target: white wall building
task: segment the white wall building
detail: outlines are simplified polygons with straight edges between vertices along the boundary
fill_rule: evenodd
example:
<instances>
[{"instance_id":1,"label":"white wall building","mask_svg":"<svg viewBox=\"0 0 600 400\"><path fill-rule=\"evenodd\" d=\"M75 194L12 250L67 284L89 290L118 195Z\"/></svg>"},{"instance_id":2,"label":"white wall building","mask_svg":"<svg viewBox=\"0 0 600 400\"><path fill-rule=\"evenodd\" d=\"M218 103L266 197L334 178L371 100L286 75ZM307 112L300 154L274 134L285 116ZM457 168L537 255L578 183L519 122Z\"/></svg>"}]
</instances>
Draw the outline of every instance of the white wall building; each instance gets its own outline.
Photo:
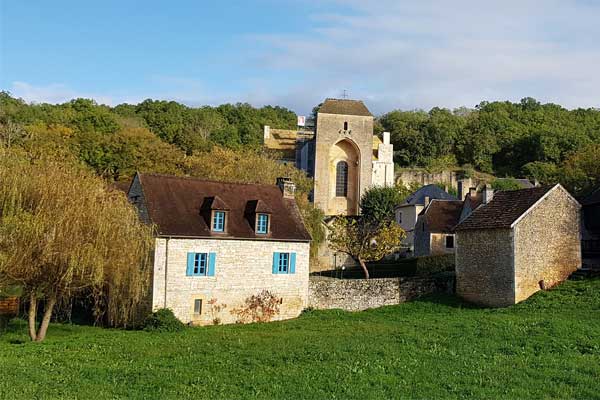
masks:
<instances>
[{"instance_id":1,"label":"white wall building","mask_svg":"<svg viewBox=\"0 0 600 400\"><path fill-rule=\"evenodd\" d=\"M279 312L273 319L295 318L307 305L310 237L304 226L293 196L294 186L290 181L282 180L276 185L236 184L170 176L137 173L128 192L129 199L137 205L142 219L157 226L152 292L152 309L170 308L181 321L200 325L211 324L217 320L221 323L250 322L241 318L239 311L244 309L246 300L266 290L279 299Z\"/></svg>"}]
</instances>

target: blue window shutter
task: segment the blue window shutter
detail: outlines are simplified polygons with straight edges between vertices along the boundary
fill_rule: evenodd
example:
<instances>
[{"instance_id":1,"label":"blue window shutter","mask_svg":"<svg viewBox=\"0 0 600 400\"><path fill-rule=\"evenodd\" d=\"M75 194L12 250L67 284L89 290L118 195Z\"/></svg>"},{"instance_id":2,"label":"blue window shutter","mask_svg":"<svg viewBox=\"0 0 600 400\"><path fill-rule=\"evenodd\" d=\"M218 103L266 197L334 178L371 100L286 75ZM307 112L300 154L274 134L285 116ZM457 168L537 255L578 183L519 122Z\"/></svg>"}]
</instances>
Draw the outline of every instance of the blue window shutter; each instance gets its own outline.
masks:
<instances>
[{"instance_id":1,"label":"blue window shutter","mask_svg":"<svg viewBox=\"0 0 600 400\"><path fill-rule=\"evenodd\" d=\"M215 273L216 253L213 252L209 253L208 268L207 276L213 276L216 274Z\"/></svg>"},{"instance_id":2,"label":"blue window shutter","mask_svg":"<svg viewBox=\"0 0 600 400\"><path fill-rule=\"evenodd\" d=\"M293 253L290 253L289 268L289 273L291 274L295 274L296 257L296 253L295 252L291 252Z\"/></svg>"},{"instance_id":3,"label":"blue window shutter","mask_svg":"<svg viewBox=\"0 0 600 400\"><path fill-rule=\"evenodd\" d=\"M278 274L279 253L280 252L274 252L273 254L273 258L272 273L274 274Z\"/></svg>"},{"instance_id":4,"label":"blue window shutter","mask_svg":"<svg viewBox=\"0 0 600 400\"><path fill-rule=\"evenodd\" d=\"M187 253L187 266L186 275L188 276L192 276L193 274L194 265L195 253Z\"/></svg>"}]
</instances>

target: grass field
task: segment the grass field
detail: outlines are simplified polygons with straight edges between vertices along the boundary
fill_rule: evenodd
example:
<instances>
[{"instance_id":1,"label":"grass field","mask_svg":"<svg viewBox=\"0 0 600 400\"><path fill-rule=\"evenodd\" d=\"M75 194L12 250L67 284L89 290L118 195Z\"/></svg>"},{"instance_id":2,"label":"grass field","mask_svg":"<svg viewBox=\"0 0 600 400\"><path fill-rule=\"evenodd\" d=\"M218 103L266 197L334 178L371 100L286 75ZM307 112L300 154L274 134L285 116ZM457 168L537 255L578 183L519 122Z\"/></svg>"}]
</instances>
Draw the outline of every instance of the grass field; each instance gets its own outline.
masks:
<instances>
[{"instance_id":1,"label":"grass field","mask_svg":"<svg viewBox=\"0 0 600 400\"><path fill-rule=\"evenodd\" d=\"M87 399L123 398L284 398L296 399L399 398L563 398L600 399L600 279L566 283L554 290L538 294L522 304L506 309L473 309L450 297L431 297L410 303L357 313L330 311L307 312L298 319L278 323L190 328L181 333L155 333L113 330L71 325L51 325L46 343L28 343L24 322L12 322L8 332L0 336L0 399L74 398Z\"/></svg>"}]
</instances>

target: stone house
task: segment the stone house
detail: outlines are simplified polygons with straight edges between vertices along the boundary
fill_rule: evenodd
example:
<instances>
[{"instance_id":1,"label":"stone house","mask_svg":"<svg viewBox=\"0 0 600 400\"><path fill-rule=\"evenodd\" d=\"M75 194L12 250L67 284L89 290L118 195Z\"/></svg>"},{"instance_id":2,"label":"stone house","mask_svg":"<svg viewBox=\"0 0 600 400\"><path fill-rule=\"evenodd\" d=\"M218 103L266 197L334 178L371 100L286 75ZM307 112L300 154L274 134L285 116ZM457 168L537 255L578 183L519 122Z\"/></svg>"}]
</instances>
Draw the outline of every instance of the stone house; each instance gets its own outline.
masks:
<instances>
[{"instance_id":1,"label":"stone house","mask_svg":"<svg viewBox=\"0 0 600 400\"><path fill-rule=\"evenodd\" d=\"M455 228L456 262L456 293L469 301L485 306L500 307L515 304L527 298L540 289L551 287L561 282L581 266L580 223L580 205L561 185L497 192L489 202L477 208Z\"/></svg>"},{"instance_id":2,"label":"stone house","mask_svg":"<svg viewBox=\"0 0 600 400\"><path fill-rule=\"evenodd\" d=\"M457 200L432 200L419 215L415 228L415 234L414 255L418 257L421 256L451 254L455 252L455 241L453 228L458 224L463 206L463 201Z\"/></svg>"},{"instance_id":3,"label":"stone house","mask_svg":"<svg viewBox=\"0 0 600 400\"><path fill-rule=\"evenodd\" d=\"M422 187L407 197L403 203L395 207L395 221L406 231L406 236L403 241L403 245L409 252L415 252L415 227L417 223L418 216L429 203L433 200L456 200L456 197L448 193L437 185L430 184Z\"/></svg>"},{"instance_id":4,"label":"stone house","mask_svg":"<svg viewBox=\"0 0 600 400\"><path fill-rule=\"evenodd\" d=\"M223 323L235 323L240 319L236 312L244 308L246 299L267 290L280 299L280 312L273 319L295 318L307 306L309 263L309 243L311 239L305 227L294 199L294 184L287 179L279 179L277 185L227 183L164 175L137 173L128 191L129 200L137 206L142 220L156 225L156 232L152 286L152 309L170 308L182 322L203 325L212 323L217 319Z\"/></svg>"}]
</instances>

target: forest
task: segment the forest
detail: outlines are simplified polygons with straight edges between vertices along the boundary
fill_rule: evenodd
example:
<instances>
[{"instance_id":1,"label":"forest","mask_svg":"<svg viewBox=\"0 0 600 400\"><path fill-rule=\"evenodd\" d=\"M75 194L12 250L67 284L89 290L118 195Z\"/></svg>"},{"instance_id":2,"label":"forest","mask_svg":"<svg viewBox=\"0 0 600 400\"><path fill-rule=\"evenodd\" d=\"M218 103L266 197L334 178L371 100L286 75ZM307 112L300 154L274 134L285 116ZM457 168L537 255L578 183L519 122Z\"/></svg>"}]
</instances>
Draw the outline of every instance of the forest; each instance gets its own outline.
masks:
<instances>
[{"instance_id":1,"label":"forest","mask_svg":"<svg viewBox=\"0 0 600 400\"><path fill-rule=\"evenodd\" d=\"M196 175L218 178L257 181L266 180L249 175L265 173L254 168L244 171L242 163L264 161L275 165L276 154L267 154L262 148L262 126L295 129L296 117L294 112L279 106L254 107L248 104L226 104L215 107L191 107L172 101L146 100L136 105L123 104L112 107L97 104L90 99L76 99L63 104L29 104L7 92L0 92L0 139L4 147L18 148L33 156L78 160L89 166L99 175L110 180L128 180L136 170ZM436 107L430 110L391 111L376 118L375 132L390 131L395 150L394 159L397 167L422 167L432 171L450 168L473 169L503 177L525 177L547 183L561 182L576 195L584 196L600 184L600 109L567 109L555 104L542 104L533 98L525 98L518 102L482 102L473 109L463 108L452 110ZM287 166L277 166L278 172L283 168L298 178L308 192L310 183L300 173Z\"/></svg>"}]
</instances>

